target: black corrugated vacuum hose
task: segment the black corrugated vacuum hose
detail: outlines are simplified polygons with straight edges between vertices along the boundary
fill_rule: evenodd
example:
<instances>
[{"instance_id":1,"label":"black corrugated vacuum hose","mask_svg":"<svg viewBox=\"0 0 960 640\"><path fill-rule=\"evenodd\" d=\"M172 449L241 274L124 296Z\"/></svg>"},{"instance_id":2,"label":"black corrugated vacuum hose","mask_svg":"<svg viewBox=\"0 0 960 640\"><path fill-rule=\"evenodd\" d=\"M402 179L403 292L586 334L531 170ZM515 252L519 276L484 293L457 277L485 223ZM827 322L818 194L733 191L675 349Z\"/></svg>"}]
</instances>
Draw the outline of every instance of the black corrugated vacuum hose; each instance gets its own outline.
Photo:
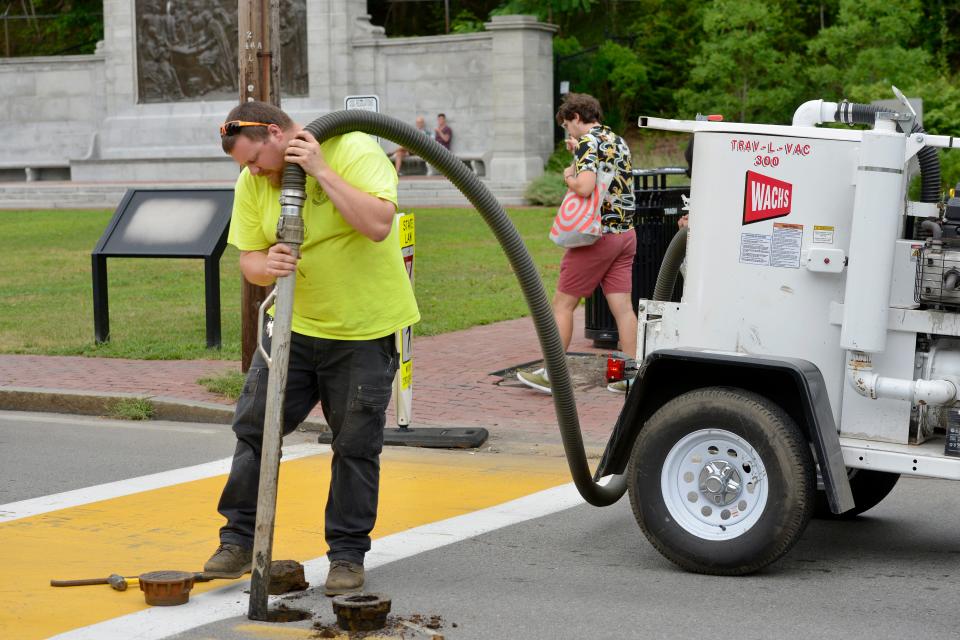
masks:
<instances>
[{"instance_id":1,"label":"black corrugated vacuum hose","mask_svg":"<svg viewBox=\"0 0 960 640\"><path fill-rule=\"evenodd\" d=\"M927 203L939 203L941 195L941 169L939 156L935 147L924 147L917 154L921 175L921 192L920 201ZM891 110L880 106L866 104L854 103L844 101L838 104L834 120L850 124L857 124L874 125L876 113ZM925 133L923 127L916 123L912 127L911 133Z\"/></svg>"},{"instance_id":2,"label":"black corrugated vacuum hose","mask_svg":"<svg viewBox=\"0 0 960 640\"><path fill-rule=\"evenodd\" d=\"M653 301L671 301L682 262L685 256L688 230L685 226L679 229L670 242L665 252L656 282L653 297Z\"/></svg>"},{"instance_id":3,"label":"black corrugated vacuum hose","mask_svg":"<svg viewBox=\"0 0 960 640\"><path fill-rule=\"evenodd\" d=\"M304 127L319 141L356 131L385 138L407 149L420 157L449 179L468 199L482 216L497 238L513 269L530 310L544 356L553 391L553 400L568 464L576 487L587 502L595 506L605 506L615 503L626 491L626 479L624 475L615 476L605 485L596 484L591 477L586 458L568 367L556 323L539 274L517 230L501 206L472 170L443 147L412 126L382 114L357 110L331 112ZM306 176L299 165L287 164L283 174L282 191L303 192Z\"/></svg>"}]
</instances>

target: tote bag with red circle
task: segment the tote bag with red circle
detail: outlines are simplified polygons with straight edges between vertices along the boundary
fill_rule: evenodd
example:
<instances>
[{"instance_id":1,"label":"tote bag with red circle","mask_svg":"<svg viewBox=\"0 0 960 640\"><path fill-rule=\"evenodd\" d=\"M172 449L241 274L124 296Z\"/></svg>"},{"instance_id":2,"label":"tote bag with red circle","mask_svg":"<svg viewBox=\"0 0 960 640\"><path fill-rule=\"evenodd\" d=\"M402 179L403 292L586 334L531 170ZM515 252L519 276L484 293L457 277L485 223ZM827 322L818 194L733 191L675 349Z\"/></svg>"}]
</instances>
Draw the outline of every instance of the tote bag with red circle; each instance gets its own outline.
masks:
<instances>
[{"instance_id":1,"label":"tote bag with red circle","mask_svg":"<svg viewBox=\"0 0 960 640\"><path fill-rule=\"evenodd\" d=\"M600 211L613 179L613 173L600 171L597 175L597 181L593 191L588 197L579 196L573 190L568 190L559 208L550 231L550 238L557 245L566 248L573 248L591 245L600 238L602 231L601 215Z\"/></svg>"}]
</instances>

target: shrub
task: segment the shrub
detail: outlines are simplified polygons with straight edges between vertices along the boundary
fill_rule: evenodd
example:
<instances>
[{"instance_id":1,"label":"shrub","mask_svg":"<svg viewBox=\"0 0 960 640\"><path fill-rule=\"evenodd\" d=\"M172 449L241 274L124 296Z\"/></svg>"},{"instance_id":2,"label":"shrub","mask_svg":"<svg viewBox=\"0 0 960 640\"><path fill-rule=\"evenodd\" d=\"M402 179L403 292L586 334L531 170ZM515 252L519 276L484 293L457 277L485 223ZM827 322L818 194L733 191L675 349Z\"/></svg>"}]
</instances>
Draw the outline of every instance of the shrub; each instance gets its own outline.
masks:
<instances>
[{"instance_id":1,"label":"shrub","mask_svg":"<svg viewBox=\"0 0 960 640\"><path fill-rule=\"evenodd\" d=\"M524 196L530 204L545 206L559 206L567 190L562 174L550 173L547 173L534 180L528 185L525 191Z\"/></svg>"},{"instance_id":2,"label":"shrub","mask_svg":"<svg viewBox=\"0 0 960 640\"><path fill-rule=\"evenodd\" d=\"M554 151L548 159L545 166L545 172L561 174L565 168L571 164L572 160L572 154L567 150L563 141L556 144Z\"/></svg>"}]
</instances>

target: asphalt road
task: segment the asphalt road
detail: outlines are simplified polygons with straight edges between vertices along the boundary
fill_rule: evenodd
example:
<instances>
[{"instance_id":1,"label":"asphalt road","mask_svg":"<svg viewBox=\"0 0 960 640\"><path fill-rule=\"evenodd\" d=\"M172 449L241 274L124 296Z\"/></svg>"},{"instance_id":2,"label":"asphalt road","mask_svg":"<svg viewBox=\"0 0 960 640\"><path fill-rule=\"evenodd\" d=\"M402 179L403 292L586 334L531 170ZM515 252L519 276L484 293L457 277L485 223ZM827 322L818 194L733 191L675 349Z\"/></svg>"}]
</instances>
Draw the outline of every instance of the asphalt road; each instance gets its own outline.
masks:
<instances>
[{"instance_id":1,"label":"asphalt road","mask_svg":"<svg viewBox=\"0 0 960 640\"><path fill-rule=\"evenodd\" d=\"M756 576L723 578L684 573L663 559L642 537L626 500L604 510L584 505L386 565L371 571L367 588L391 595L394 613L402 617L441 615L446 639L487 640L510 638L564 639L583 638L621 639L772 638L868 640L913 638L955 640L960 634L960 525L958 485L947 481L904 479L883 504L854 522L813 521L796 547L778 563ZM255 637L249 623L240 616L175 636L182 639ZM289 606L311 611L314 623L334 624L330 602L314 591L305 597L289 601Z\"/></svg>"},{"instance_id":2,"label":"asphalt road","mask_svg":"<svg viewBox=\"0 0 960 640\"><path fill-rule=\"evenodd\" d=\"M891 495L876 508L852 522L813 521L796 547L781 561L757 575L741 578L721 578L683 573L657 554L642 536L625 499L603 510L582 504L551 513L552 492L534 494L547 514L405 557L380 559L368 573L368 590L386 594L393 600L393 620L425 620L437 615L441 632L447 639L558 638L684 638L707 637L766 638L893 638L954 639L960 636L960 484L937 480L902 479ZM0 504L230 457L233 436L227 426L162 423L126 423L60 416L0 413ZM198 618L197 626L169 637L198 639L209 638L318 637L318 628L334 624L330 601L313 588L274 603L306 611L310 619L284 624L253 623L236 613L214 622ZM199 596L188 605L159 613L192 616L204 603ZM407 627L395 627L377 637L426 638ZM243 583L220 589L235 603L246 603ZM423 453L425 465L459 454ZM108 633L91 637L145 637L133 632L115 636ZM510 480L494 477L499 471L492 467L487 481ZM295 434L303 443L314 439L313 434ZM402 533L395 544L406 544Z\"/></svg>"},{"instance_id":3,"label":"asphalt road","mask_svg":"<svg viewBox=\"0 0 960 640\"><path fill-rule=\"evenodd\" d=\"M235 440L229 425L166 422L162 421L129 421L59 414L0 411L0 504L18 501L193 465L232 456ZM315 433L292 433L287 443L316 441Z\"/></svg>"}]
</instances>

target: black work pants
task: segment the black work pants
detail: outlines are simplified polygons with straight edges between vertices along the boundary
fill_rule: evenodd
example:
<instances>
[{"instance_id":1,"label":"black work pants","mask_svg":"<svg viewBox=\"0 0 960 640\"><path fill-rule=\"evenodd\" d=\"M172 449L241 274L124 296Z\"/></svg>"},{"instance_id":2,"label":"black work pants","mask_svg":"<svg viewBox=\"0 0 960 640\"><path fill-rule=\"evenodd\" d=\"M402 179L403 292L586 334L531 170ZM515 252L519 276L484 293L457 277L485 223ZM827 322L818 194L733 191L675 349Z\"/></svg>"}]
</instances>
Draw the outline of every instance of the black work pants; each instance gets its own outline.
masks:
<instances>
[{"instance_id":1,"label":"black work pants","mask_svg":"<svg viewBox=\"0 0 960 640\"><path fill-rule=\"evenodd\" d=\"M283 435L293 432L319 401L325 418L333 433L331 478L325 514L325 532L329 559L361 563L370 546L370 533L376 521L379 483L379 455L382 449L384 423L398 361L393 333L374 340L350 341L316 338L293 333L284 406ZM254 357L236 408L233 425L237 443L230 473L217 509L228 521L220 532L221 543L236 544L246 548L253 546L266 398L269 370L259 352ZM269 353L269 339L264 338L265 348Z\"/></svg>"}]
</instances>

